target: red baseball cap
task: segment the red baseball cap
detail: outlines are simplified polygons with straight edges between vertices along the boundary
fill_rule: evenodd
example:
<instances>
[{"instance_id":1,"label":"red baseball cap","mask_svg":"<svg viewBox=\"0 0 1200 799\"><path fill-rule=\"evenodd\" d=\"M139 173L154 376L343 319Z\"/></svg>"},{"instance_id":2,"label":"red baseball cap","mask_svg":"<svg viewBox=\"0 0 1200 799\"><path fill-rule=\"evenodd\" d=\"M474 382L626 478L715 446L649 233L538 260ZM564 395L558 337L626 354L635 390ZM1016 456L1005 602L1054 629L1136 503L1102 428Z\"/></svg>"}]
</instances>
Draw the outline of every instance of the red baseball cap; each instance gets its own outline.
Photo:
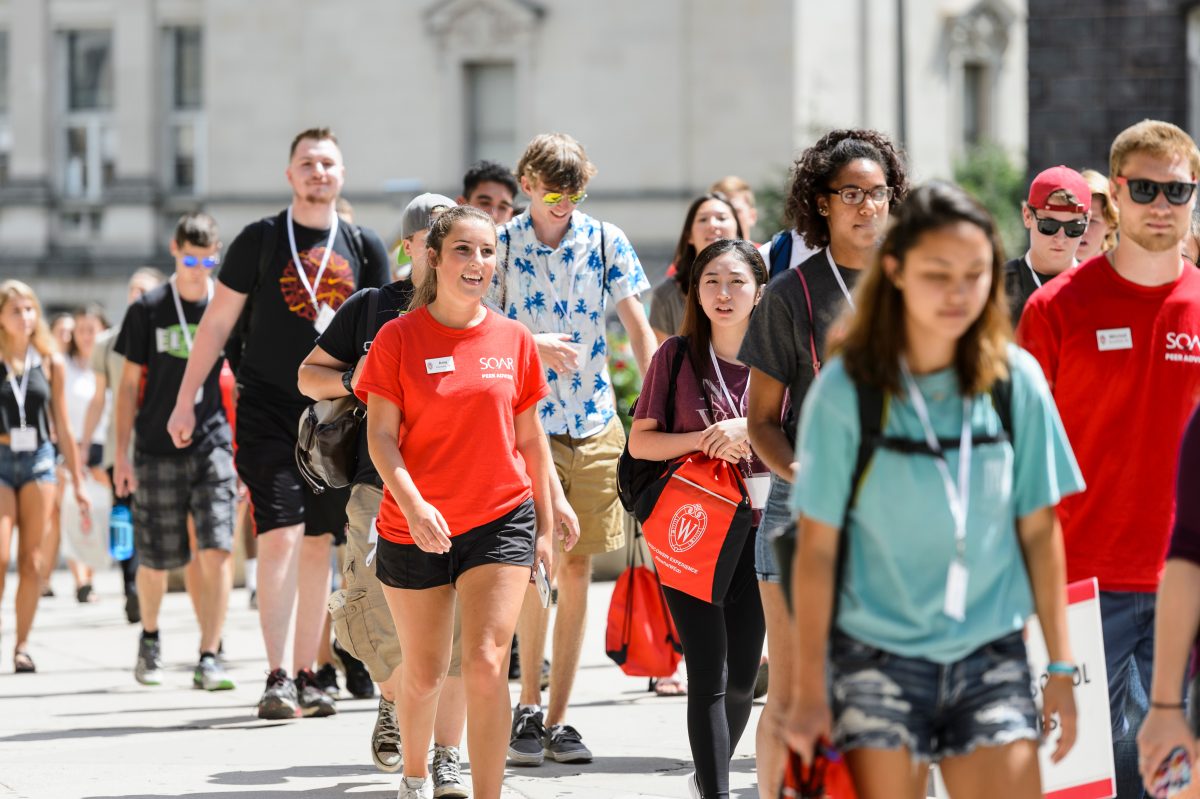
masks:
<instances>
[{"instance_id":1,"label":"red baseball cap","mask_svg":"<svg viewBox=\"0 0 1200 799\"><path fill-rule=\"evenodd\" d=\"M1091 204L1091 188L1080 173L1068 167L1061 165L1044 170L1036 176L1031 185L1027 201L1030 209L1085 214L1089 212ZM1076 199L1076 203L1050 203L1050 196L1059 190L1067 192Z\"/></svg>"}]
</instances>

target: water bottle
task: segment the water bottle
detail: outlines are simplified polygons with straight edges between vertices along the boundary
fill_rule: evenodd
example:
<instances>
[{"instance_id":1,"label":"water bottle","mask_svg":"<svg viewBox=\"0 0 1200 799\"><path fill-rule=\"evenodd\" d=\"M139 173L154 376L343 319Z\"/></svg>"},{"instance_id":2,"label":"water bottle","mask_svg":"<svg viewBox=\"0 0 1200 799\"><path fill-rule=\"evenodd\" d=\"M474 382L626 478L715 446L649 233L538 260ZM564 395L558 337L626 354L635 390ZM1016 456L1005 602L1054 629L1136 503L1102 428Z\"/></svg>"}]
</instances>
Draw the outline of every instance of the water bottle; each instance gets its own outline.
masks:
<instances>
[{"instance_id":1,"label":"water bottle","mask_svg":"<svg viewBox=\"0 0 1200 799\"><path fill-rule=\"evenodd\" d=\"M109 535L109 553L113 560L122 561L129 559L134 554L132 515L128 505L116 504L112 507L110 516Z\"/></svg>"}]
</instances>

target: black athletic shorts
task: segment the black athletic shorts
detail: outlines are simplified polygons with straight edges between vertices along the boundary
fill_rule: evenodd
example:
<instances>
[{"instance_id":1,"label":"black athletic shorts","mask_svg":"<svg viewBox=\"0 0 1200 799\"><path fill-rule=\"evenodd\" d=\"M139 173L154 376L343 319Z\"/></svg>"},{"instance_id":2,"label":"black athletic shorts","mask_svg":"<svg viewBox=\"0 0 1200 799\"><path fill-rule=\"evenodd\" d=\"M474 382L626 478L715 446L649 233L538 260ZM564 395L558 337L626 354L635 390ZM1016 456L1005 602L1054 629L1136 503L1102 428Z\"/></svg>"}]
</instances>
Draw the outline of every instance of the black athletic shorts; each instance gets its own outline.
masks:
<instances>
[{"instance_id":1,"label":"black athletic shorts","mask_svg":"<svg viewBox=\"0 0 1200 799\"><path fill-rule=\"evenodd\" d=\"M260 533L301 523L305 524L305 536L332 534L337 545L345 542L346 508L349 498L349 488L327 489L320 495L314 494L299 472L294 455L300 416L306 406L280 402L277 398L264 398L244 390L238 395L236 436L237 442L236 471L250 493L256 531Z\"/></svg>"},{"instance_id":2,"label":"black athletic shorts","mask_svg":"<svg viewBox=\"0 0 1200 799\"><path fill-rule=\"evenodd\" d=\"M376 564L377 578L386 586L404 589L424 589L454 584L459 576L471 568L489 564L503 564L533 567L536 520L533 499L527 499L511 511L497 519L452 537L450 552L442 554L424 552L415 544L398 544L379 537Z\"/></svg>"}]
</instances>

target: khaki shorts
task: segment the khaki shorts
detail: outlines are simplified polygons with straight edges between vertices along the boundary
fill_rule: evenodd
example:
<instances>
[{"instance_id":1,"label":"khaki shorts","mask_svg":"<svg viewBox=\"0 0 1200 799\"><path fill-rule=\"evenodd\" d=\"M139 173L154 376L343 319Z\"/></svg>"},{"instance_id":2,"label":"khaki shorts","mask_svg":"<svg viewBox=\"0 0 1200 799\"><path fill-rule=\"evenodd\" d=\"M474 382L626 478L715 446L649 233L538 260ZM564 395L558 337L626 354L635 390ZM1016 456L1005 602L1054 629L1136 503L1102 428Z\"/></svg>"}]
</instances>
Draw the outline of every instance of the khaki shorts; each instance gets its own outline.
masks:
<instances>
[{"instance_id":1,"label":"khaki shorts","mask_svg":"<svg viewBox=\"0 0 1200 799\"><path fill-rule=\"evenodd\" d=\"M374 547L370 534L382 500L383 490L367 484L354 484L346 509L348 524L342 575L342 588L331 595L329 604L335 636L344 648L365 664L374 682L385 682L402 662L401 650L394 624L379 581L376 576L373 555L369 566L366 562ZM461 677L461 615L456 605L451 658L447 676Z\"/></svg>"},{"instance_id":2,"label":"khaki shorts","mask_svg":"<svg viewBox=\"0 0 1200 799\"><path fill-rule=\"evenodd\" d=\"M557 473L569 502L579 519L580 537L570 554L601 554L622 549L626 545L624 511L618 499L616 484L616 467L625 444L625 433L619 418L615 416L599 433L583 439L562 435L550 435L550 446Z\"/></svg>"}]
</instances>

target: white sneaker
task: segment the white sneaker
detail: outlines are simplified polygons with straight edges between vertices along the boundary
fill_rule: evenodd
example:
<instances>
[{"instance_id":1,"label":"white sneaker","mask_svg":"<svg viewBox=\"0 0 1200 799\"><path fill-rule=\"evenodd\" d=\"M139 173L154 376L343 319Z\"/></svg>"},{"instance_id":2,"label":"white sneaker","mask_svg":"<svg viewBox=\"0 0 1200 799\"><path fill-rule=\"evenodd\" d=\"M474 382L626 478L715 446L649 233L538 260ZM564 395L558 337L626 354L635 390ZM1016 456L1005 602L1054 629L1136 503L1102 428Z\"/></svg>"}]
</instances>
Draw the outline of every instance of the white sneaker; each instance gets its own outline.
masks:
<instances>
[{"instance_id":1,"label":"white sneaker","mask_svg":"<svg viewBox=\"0 0 1200 799\"><path fill-rule=\"evenodd\" d=\"M433 799L466 799L471 795L463 782L460 764L460 754L456 746L442 746L435 744L431 767L434 782Z\"/></svg>"},{"instance_id":2,"label":"white sneaker","mask_svg":"<svg viewBox=\"0 0 1200 799\"><path fill-rule=\"evenodd\" d=\"M403 777L397 795L397 799L432 799L432 782L429 778L411 777Z\"/></svg>"}]
</instances>

